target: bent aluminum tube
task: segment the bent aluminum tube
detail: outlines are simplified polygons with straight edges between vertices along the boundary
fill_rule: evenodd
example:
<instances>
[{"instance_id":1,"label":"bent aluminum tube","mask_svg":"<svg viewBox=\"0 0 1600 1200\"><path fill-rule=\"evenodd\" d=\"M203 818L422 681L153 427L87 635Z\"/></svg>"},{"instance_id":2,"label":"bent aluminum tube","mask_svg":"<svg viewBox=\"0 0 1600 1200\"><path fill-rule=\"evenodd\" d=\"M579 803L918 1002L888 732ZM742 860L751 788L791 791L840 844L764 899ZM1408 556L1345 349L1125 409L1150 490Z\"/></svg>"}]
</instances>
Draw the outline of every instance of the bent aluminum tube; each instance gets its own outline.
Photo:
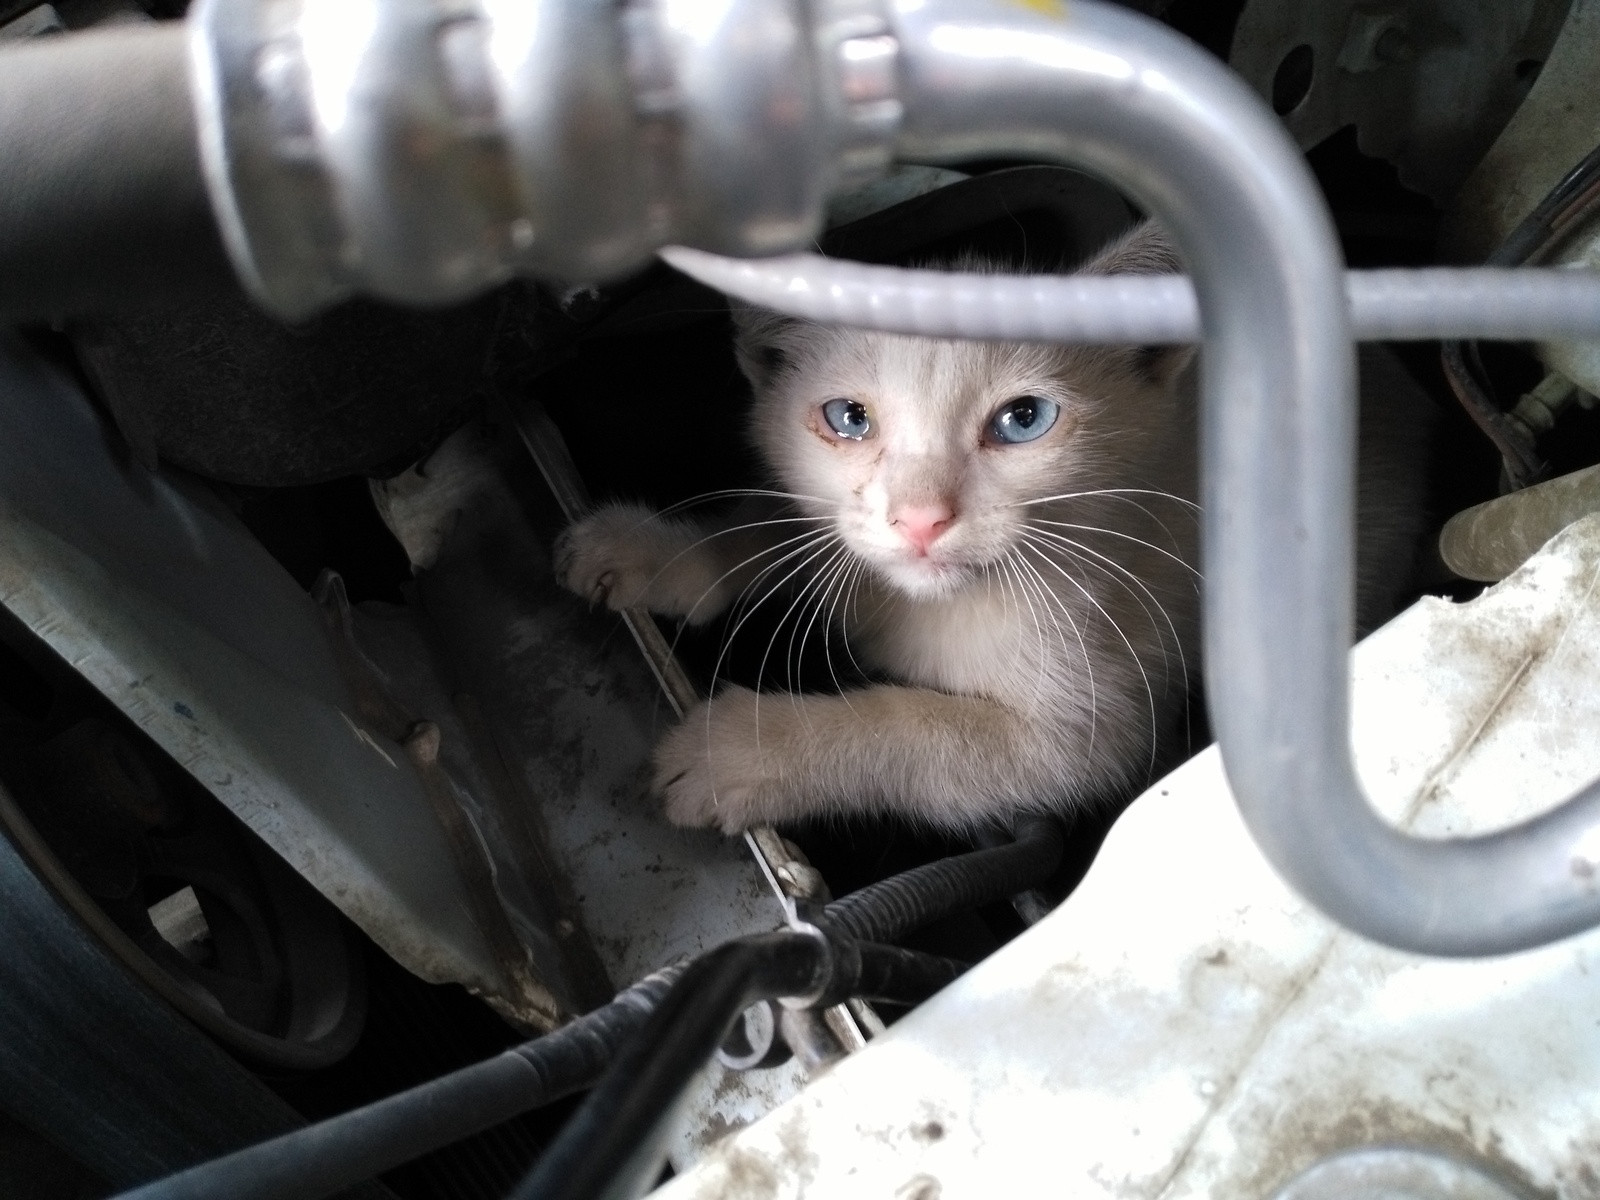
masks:
<instances>
[{"instance_id":1,"label":"bent aluminum tube","mask_svg":"<svg viewBox=\"0 0 1600 1200\"><path fill-rule=\"evenodd\" d=\"M1085 0L1048 12L970 0L905 0L893 18L901 53L900 158L931 162L1008 154L1085 166L1124 186L1170 229L1192 272L1206 351L1202 358L1206 680L1224 763L1245 819L1269 860L1305 896L1341 924L1392 947L1439 955L1485 955L1534 946L1600 923L1600 785L1524 826L1477 838L1433 842L1406 836L1375 815L1360 789L1350 756L1347 653L1353 637L1354 363L1338 246L1323 201L1298 151L1262 102L1225 68L1175 33L1133 13Z\"/></svg>"},{"instance_id":2,"label":"bent aluminum tube","mask_svg":"<svg viewBox=\"0 0 1600 1200\"><path fill-rule=\"evenodd\" d=\"M921 336L1058 342L1148 344L1193 342L1201 339L1200 316L1191 281L1181 276L1012 276L876 266L801 254L754 260L728 258L685 247L668 247L660 257L701 282L748 302L812 320ZM1511 340L1562 335L1591 336L1600 326L1600 272L1568 269L1437 268L1351 271L1344 278L1352 335L1361 341L1434 340L1442 337Z\"/></svg>"}]
</instances>

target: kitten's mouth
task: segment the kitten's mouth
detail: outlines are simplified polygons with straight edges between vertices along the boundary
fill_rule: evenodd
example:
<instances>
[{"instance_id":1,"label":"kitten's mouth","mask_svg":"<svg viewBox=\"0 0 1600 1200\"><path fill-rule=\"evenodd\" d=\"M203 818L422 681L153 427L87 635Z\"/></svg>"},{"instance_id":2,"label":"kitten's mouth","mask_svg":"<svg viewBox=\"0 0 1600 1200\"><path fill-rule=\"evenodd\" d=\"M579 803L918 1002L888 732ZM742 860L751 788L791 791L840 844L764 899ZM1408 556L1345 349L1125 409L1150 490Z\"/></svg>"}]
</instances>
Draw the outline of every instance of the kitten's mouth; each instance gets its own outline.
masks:
<instances>
[{"instance_id":1,"label":"kitten's mouth","mask_svg":"<svg viewBox=\"0 0 1600 1200\"><path fill-rule=\"evenodd\" d=\"M971 568L965 563L928 555L908 555L877 563L879 570L894 587L912 596L925 597L947 594L971 578Z\"/></svg>"}]
</instances>

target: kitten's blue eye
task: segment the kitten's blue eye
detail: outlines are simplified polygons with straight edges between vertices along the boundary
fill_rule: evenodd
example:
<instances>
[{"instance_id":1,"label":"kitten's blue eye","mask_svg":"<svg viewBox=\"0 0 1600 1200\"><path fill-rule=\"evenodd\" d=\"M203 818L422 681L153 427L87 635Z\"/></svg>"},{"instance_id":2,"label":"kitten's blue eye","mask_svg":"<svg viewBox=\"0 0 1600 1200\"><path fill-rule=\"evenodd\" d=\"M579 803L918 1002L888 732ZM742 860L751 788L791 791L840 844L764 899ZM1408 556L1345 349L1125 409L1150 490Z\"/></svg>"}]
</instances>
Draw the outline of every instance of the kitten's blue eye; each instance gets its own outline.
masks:
<instances>
[{"instance_id":1,"label":"kitten's blue eye","mask_svg":"<svg viewBox=\"0 0 1600 1200\"><path fill-rule=\"evenodd\" d=\"M835 398L822 405L822 414L829 427L841 437L858 441L864 438L871 432L872 426L866 408L859 402L842 398Z\"/></svg>"},{"instance_id":2,"label":"kitten's blue eye","mask_svg":"<svg viewBox=\"0 0 1600 1200\"><path fill-rule=\"evenodd\" d=\"M1014 444L1028 442L1039 438L1053 426L1059 414L1059 407L1055 402L1044 397L1029 395L1012 400L999 409L990 422L988 431L993 441L1004 444Z\"/></svg>"}]
</instances>

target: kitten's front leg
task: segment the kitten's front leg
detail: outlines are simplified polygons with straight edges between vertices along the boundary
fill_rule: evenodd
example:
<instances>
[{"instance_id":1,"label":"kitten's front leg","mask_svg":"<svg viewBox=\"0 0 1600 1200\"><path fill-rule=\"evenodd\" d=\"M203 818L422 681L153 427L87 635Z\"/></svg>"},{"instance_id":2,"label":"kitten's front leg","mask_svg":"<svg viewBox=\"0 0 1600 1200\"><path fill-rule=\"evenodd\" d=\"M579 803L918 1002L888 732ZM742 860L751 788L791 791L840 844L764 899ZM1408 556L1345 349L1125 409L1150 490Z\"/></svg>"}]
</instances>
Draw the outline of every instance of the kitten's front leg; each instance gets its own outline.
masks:
<instances>
[{"instance_id":1,"label":"kitten's front leg","mask_svg":"<svg viewBox=\"0 0 1600 1200\"><path fill-rule=\"evenodd\" d=\"M553 547L556 578L566 588L591 601L617 611L639 607L696 624L707 622L729 606L745 582L740 557L750 557L749 532L741 525L720 528L681 518L669 518L636 504L614 504L603 507L564 530Z\"/></svg>"},{"instance_id":2,"label":"kitten's front leg","mask_svg":"<svg viewBox=\"0 0 1600 1200\"><path fill-rule=\"evenodd\" d=\"M1081 762L1070 753L1072 737L1054 737L1026 714L990 700L886 684L836 696L760 693L732 686L696 708L656 746L654 784L671 821L684 826L715 826L730 834L753 826L815 815L851 811L898 811L949 827L966 827L987 816L1061 803L1081 780Z\"/></svg>"}]
</instances>

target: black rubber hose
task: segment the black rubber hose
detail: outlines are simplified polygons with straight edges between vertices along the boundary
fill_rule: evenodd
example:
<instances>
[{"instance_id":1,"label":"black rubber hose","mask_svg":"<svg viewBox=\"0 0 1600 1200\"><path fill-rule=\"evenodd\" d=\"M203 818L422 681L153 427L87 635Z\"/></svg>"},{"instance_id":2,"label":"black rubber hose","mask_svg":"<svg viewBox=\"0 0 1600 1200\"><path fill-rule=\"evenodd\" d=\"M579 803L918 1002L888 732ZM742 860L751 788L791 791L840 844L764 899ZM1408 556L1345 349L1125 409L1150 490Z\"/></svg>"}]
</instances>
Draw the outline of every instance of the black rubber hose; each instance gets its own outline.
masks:
<instances>
[{"instance_id":1,"label":"black rubber hose","mask_svg":"<svg viewBox=\"0 0 1600 1200\"><path fill-rule=\"evenodd\" d=\"M644 1024L686 968L682 964L652 974L595 1011L550 1034L505 1051L501 1055L360 1108L205 1163L121 1194L116 1200L317 1200L530 1110L593 1085L604 1075L622 1044Z\"/></svg>"},{"instance_id":2,"label":"black rubber hose","mask_svg":"<svg viewBox=\"0 0 1600 1200\"><path fill-rule=\"evenodd\" d=\"M512 1193L513 1200L594 1200L639 1195L653 1183L665 1158L665 1137L685 1086L709 1059L741 1012L759 1000L813 993L827 959L821 938L796 931L745 937L717 947L693 961L641 1030L631 1039L602 1083L588 1096L529 1175Z\"/></svg>"},{"instance_id":3,"label":"black rubber hose","mask_svg":"<svg viewBox=\"0 0 1600 1200\"><path fill-rule=\"evenodd\" d=\"M913 930L938 919L999 901L1048 880L1060 863L1064 847L1064 834L1055 819L1033 816L1019 821L1017 841L1006 845L953 856L869 885L825 906L826 920L863 942L892 942Z\"/></svg>"},{"instance_id":4,"label":"black rubber hose","mask_svg":"<svg viewBox=\"0 0 1600 1200\"><path fill-rule=\"evenodd\" d=\"M1579 218L1595 201L1596 187L1600 182L1600 146L1596 146L1565 175L1518 224L1486 261L1489 266L1516 266L1536 259L1571 221Z\"/></svg>"},{"instance_id":5,"label":"black rubber hose","mask_svg":"<svg viewBox=\"0 0 1600 1200\"><path fill-rule=\"evenodd\" d=\"M7 44L0 51L0 321L19 321L127 310L161 297L199 294L227 285L233 276L215 226L202 176L187 70L185 30L179 22L92 30Z\"/></svg>"},{"instance_id":6,"label":"black rubber hose","mask_svg":"<svg viewBox=\"0 0 1600 1200\"><path fill-rule=\"evenodd\" d=\"M1527 429L1501 409L1467 359L1467 343L1452 340L1441 343L1441 366L1447 382L1463 408L1485 436L1493 443L1501 457L1506 480L1511 490L1520 490L1540 480L1546 468Z\"/></svg>"},{"instance_id":7,"label":"black rubber hose","mask_svg":"<svg viewBox=\"0 0 1600 1200\"><path fill-rule=\"evenodd\" d=\"M863 943L859 945L859 966L856 981L848 988L849 998L913 1005L920 1003L965 973L970 964L934 955L887 945Z\"/></svg>"}]
</instances>

